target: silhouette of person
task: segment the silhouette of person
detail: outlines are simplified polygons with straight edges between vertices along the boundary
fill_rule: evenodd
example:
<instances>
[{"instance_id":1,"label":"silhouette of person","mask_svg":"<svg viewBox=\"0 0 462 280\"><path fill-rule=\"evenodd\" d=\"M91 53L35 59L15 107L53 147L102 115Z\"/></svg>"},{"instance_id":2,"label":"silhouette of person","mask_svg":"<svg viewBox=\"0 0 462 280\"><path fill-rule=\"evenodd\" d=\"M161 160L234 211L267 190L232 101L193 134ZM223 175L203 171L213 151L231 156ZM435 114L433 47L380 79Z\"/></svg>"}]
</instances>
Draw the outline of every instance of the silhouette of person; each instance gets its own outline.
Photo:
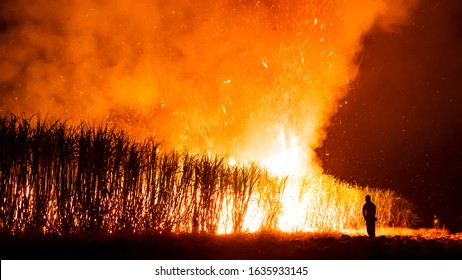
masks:
<instances>
[{"instance_id":1,"label":"silhouette of person","mask_svg":"<svg viewBox=\"0 0 462 280\"><path fill-rule=\"evenodd\" d=\"M439 229L440 225L440 222L436 215L434 215L433 224L433 228L435 229Z\"/></svg>"},{"instance_id":2,"label":"silhouette of person","mask_svg":"<svg viewBox=\"0 0 462 280\"><path fill-rule=\"evenodd\" d=\"M376 216L375 218L376 212L376 206L371 200L371 199L370 195L366 195L365 200L366 198L366 202L363 206L362 213L366 223L367 232L370 238L376 237L375 236L375 223L377 220Z\"/></svg>"}]
</instances>

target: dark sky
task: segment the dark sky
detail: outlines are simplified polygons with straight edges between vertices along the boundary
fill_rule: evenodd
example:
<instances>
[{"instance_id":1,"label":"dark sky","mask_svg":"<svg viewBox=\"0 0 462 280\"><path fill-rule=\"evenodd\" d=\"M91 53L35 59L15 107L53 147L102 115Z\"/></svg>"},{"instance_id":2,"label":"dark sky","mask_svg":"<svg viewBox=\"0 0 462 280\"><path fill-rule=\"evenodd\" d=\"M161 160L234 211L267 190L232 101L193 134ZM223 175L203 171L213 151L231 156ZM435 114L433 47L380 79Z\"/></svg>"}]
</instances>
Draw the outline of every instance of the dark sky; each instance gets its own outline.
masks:
<instances>
[{"instance_id":1,"label":"dark sky","mask_svg":"<svg viewBox=\"0 0 462 280\"><path fill-rule=\"evenodd\" d=\"M387 188L397 191L413 202L422 219L424 227L430 225L434 213L450 228L462 229L462 58L462 1L456 0L441 1L433 0L421 0L420 5L415 11L409 25L399 27L392 32L384 32L376 28L365 37L359 75L337 113L332 119L324 145L317 152L322 161L325 171L347 181L370 186Z\"/></svg>"}]
</instances>

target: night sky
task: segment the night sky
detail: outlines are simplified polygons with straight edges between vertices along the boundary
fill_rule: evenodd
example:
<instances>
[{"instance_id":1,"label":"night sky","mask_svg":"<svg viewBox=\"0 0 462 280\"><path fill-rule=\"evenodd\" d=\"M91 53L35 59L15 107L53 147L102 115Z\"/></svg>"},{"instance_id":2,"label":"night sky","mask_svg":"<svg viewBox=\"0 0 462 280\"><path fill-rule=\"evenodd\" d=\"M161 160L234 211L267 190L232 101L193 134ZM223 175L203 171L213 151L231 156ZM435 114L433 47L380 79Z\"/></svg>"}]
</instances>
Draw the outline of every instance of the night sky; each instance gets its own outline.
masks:
<instances>
[{"instance_id":1,"label":"night sky","mask_svg":"<svg viewBox=\"0 0 462 280\"><path fill-rule=\"evenodd\" d=\"M338 111L332 118L332 122L322 148L317 150L326 172L347 181L369 186L387 188L398 192L412 202L422 220L421 226L430 226L435 213L449 229L462 230L462 45L462 1L455 0L449 1L423 0L414 12L410 24L396 28L391 32L385 32L377 27L364 38L364 49L360 57L360 73Z\"/></svg>"}]
</instances>

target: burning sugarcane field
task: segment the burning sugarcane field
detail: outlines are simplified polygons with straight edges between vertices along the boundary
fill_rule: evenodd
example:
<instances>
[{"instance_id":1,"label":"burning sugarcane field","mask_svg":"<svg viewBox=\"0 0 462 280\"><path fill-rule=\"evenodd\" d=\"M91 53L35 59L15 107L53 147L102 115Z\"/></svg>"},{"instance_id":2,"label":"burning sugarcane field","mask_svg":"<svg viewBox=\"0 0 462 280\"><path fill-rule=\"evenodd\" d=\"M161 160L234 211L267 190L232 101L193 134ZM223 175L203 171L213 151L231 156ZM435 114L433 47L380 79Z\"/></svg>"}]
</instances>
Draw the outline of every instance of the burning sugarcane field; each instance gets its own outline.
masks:
<instances>
[{"instance_id":1,"label":"burning sugarcane field","mask_svg":"<svg viewBox=\"0 0 462 280\"><path fill-rule=\"evenodd\" d=\"M133 1L5 0L0 5L0 242L2 259L382 259L462 259L462 152L460 80L462 58L459 53L462 5L453 3L437 4L430 0L305 0Z\"/></svg>"}]
</instances>

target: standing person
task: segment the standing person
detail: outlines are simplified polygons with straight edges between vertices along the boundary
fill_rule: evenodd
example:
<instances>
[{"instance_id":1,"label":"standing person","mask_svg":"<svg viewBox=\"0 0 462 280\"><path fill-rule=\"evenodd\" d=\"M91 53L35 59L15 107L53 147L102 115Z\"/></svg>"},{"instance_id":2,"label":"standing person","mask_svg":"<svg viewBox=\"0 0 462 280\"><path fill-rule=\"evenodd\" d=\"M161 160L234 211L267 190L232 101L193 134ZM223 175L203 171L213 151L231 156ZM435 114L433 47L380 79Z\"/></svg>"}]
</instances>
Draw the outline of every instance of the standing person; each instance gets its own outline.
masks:
<instances>
[{"instance_id":1,"label":"standing person","mask_svg":"<svg viewBox=\"0 0 462 280\"><path fill-rule=\"evenodd\" d=\"M438 230L440 226L440 222L436 215L434 215L433 224L433 228L437 230L437 228Z\"/></svg>"},{"instance_id":2,"label":"standing person","mask_svg":"<svg viewBox=\"0 0 462 280\"><path fill-rule=\"evenodd\" d=\"M375 223L377 220L376 216L375 218L376 212L376 206L371 200L371 199L370 195L366 195L365 200L366 198L366 202L363 206L362 210L363 216L366 222L367 232L370 238L376 237L375 236Z\"/></svg>"}]
</instances>

